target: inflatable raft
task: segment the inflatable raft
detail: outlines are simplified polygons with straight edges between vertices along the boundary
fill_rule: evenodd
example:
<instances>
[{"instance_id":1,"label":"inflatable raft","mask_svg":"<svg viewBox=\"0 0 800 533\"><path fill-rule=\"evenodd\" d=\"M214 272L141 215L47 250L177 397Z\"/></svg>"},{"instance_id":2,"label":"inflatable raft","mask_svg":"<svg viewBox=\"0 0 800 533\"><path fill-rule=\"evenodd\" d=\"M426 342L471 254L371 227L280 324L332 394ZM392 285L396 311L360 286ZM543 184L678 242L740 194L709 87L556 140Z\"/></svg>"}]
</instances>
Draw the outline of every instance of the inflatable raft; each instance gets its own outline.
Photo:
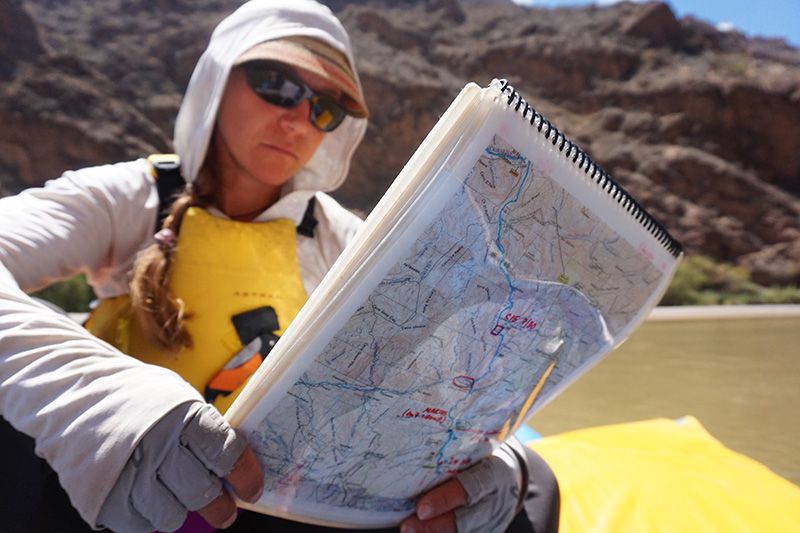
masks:
<instances>
[{"instance_id":1,"label":"inflatable raft","mask_svg":"<svg viewBox=\"0 0 800 533\"><path fill-rule=\"evenodd\" d=\"M756 461L729 449L709 434L695 418L687 417L678 420L659 419L579 430L531 441L527 444L541 455L554 471L561 490L560 532L611 532L618 533L669 532L745 532L800 533L800 487L784 479Z\"/></svg>"}]
</instances>

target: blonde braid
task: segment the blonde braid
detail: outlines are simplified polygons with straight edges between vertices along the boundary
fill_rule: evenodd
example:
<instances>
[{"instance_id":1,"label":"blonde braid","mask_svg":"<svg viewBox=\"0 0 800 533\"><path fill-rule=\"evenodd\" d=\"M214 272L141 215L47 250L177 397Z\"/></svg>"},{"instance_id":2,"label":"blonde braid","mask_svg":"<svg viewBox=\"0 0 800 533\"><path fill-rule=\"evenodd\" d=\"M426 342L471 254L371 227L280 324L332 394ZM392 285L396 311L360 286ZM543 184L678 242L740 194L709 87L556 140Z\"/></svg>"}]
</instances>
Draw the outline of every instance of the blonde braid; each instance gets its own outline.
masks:
<instances>
[{"instance_id":1,"label":"blonde braid","mask_svg":"<svg viewBox=\"0 0 800 533\"><path fill-rule=\"evenodd\" d=\"M192 346L192 338L183 321L188 317L182 300L173 294L170 288L170 270L174 249L157 243L148 247L141 252L134 267L130 288L132 310L148 340L170 351L176 352L182 348ZM171 230L176 238L179 233L182 220L188 208L193 206L206 207L213 204L213 199L216 191L209 171L205 167L200 172L195 182L176 198L170 206L170 210L162 225L162 230Z\"/></svg>"}]
</instances>

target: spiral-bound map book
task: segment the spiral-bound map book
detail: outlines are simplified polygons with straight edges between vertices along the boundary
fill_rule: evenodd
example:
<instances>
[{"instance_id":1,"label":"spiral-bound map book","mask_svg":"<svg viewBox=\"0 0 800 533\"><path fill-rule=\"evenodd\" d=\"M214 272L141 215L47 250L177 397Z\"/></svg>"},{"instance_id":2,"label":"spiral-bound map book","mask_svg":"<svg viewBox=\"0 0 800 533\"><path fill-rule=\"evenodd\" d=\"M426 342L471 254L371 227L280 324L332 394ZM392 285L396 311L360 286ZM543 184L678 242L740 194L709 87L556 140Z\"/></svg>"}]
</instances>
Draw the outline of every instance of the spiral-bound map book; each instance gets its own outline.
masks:
<instances>
[{"instance_id":1,"label":"spiral-bound map book","mask_svg":"<svg viewBox=\"0 0 800 533\"><path fill-rule=\"evenodd\" d=\"M414 497L482 459L529 416L627 338L662 296L681 257L681 247L656 220L584 152L530 106L508 82L496 79L487 89L469 83L436 124L230 410L227 417L246 434L262 465L266 488L260 502L243 507L296 520L352 528L393 526L414 511Z\"/></svg>"}]
</instances>

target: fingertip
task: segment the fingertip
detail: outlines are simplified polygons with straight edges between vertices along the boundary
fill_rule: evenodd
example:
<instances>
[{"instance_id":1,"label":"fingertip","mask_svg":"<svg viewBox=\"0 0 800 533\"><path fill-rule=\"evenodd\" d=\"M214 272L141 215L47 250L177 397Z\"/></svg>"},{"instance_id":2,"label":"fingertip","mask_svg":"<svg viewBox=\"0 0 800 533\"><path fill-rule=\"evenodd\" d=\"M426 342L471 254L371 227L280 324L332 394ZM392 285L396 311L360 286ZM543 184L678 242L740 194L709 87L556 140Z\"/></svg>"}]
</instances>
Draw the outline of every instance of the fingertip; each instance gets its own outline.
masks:
<instances>
[{"instance_id":1,"label":"fingertip","mask_svg":"<svg viewBox=\"0 0 800 533\"><path fill-rule=\"evenodd\" d=\"M432 489L420 497L417 502L416 513L421 520L429 520L466 504L466 493L458 479L452 478Z\"/></svg>"},{"instance_id":2,"label":"fingertip","mask_svg":"<svg viewBox=\"0 0 800 533\"><path fill-rule=\"evenodd\" d=\"M197 511L211 526L217 528L224 528L230 526L236 518L237 514L237 509L233 499L228 493L224 492L210 503Z\"/></svg>"},{"instance_id":3,"label":"fingertip","mask_svg":"<svg viewBox=\"0 0 800 533\"><path fill-rule=\"evenodd\" d=\"M403 522L400 527L400 533L416 533L416 529L414 525L411 523L407 522Z\"/></svg>"},{"instance_id":4,"label":"fingertip","mask_svg":"<svg viewBox=\"0 0 800 533\"><path fill-rule=\"evenodd\" d=\"M264 488L264 483L263 474L257 459L251 448L247 447L243 452L236 464L233 470L226 478L233 488L238 496L244 501L252 503L257 501L260 497Z\"/></svg>"},{"instance_id":5,"label":"fingertip","mask_svg":"<svg viewBox=\"0 0 800 533\"><path fill-rule=\"evenodd\" d=\"M417 513L416 513L420 520L426 520L431 518L435 515L435 511L433 505L427 502L423 502L418 505L417 509Z\"/></svg>"},{"instance_id":6,"label":"fingertip","mask_svg":"<svg viewBox=\"0 0 800 533\"><path fill-rule=\"evenodd\" d=\"M412 515L405 519L400 525L400 533L417 533L421 531L418 526L420 525L418 517L416 515Z\"/></svg>"},{"instance_id":7,"label":"fingertip","mask_svg":"<svg viewBox=\"0 0 800 533\"><path fill-rule=\"evenodd\" d=\"M226 520L224 522L220 527L219 525L219 529L226 529L233 525L238 516L238 511L235 510L230 517Z\"/></svg>"},{"instance_id":8,"label":"fingertip","mask_svg":"<svg viewBox=\"0 0 800 533\"><path fill-rule=\"evenodd\" d=\"M417 515L413 515L405 520L400 525L400 529L401 533L456 533L457 529L455 515L452 511L441 515L436 516L428 520L421 520Z\"/></svg>"}]
</instances>

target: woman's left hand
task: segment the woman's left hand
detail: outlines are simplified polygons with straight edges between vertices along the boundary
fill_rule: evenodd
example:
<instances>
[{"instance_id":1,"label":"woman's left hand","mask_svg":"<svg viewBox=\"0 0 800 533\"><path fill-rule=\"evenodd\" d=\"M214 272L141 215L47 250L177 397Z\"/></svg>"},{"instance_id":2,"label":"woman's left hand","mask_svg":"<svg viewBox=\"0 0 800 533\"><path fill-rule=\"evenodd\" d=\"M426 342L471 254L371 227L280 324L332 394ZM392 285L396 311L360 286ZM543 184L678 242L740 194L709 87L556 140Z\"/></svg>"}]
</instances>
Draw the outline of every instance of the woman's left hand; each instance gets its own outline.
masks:
<instances>
[{"instance_id":1,"label":"woman's left hand","mask_svg":"<svg viewBox=\"0 0 800 533\"><path fill-rule=\"evenodd\" d=\"M519 455L513 451L510 445L503 443L492 455L424 494L417 501L415 514L401 523L401 533L454 532L462 533L492 531L504 531L512 521L520 507L522 486L524 477L521 470L527 467L521 463Z\"/></svg>"}]
</instances>

